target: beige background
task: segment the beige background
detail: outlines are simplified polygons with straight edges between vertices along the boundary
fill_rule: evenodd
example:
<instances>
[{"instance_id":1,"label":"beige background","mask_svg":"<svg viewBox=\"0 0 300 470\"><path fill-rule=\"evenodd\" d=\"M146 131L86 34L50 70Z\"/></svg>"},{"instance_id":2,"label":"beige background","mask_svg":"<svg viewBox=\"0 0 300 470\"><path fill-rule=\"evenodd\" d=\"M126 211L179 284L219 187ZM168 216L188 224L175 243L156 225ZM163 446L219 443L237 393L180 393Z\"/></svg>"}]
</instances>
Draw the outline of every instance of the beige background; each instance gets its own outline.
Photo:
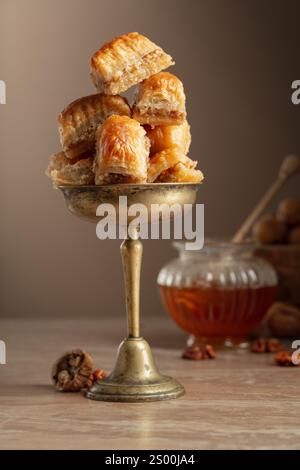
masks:
<instances>
[{"instance_id":1,"label":"beige background","mask_svg":"<svg viewBox=\"0 0 300 470\"><path fill-rule=\"evenodd\" d=\"M191 154L205 173L206 179L198 198L206 207L206 235L227 236L232 234L275 175L283 155L300 150L299 133L300 106L293 106L290 100L292 80L300 79L299 50L299 1L199 0L180 1L168 0L136 1L66 0L0 0L0 78L7 83L7 104L0 107L1 197L1 316L114 315L123 314L122 302L123 298L122 274L117 241L100 242L95 236L95 226L79 221L66 211L61 194L53 189L44 174L49 155L60 148L55 117L72 99L94 92L88 74L88 57L105 41L125 32L136 30L147 35L173 55L177 65L171 70L183 80L187 96L188 113L193 135ZM156 276L161 266L174 255L169 242L145 241L142 281L142 302L145 322L147 315L163 315L155 283ZM299 194L299 178L290 184L283 194Z\"/></svg>"}]
</instances>

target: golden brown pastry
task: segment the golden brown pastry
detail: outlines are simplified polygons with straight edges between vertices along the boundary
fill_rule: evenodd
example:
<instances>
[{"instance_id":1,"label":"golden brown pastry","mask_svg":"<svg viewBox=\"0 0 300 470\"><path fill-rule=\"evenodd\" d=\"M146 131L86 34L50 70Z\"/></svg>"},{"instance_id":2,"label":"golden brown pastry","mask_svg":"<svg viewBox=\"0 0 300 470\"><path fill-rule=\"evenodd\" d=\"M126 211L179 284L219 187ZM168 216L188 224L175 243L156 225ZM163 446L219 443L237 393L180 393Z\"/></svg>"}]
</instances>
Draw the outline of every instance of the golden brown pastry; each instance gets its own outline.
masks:
<instances>
[{"instance_id":1,"label":"golden brown pastry","mask_svg":"<svg viewBox=\"0 0 300 470\"><path fill-rule=\"evenodd\" d=\"M152 75L174 64L171 56L167 54L158 46L142 35L136 32L133 32L128 34L121 36L102 46L91 58L91 77L94 84L99 91L106 94L117 94L124 91Z\"/></svg>"},{"instance_id":2,"label":"golden brown pastry","mask_svg":"<svg viewBox=\"0 0 300 470\"><path fill-rule=\"evenodd\" d=\"M182 163L177 163L174 167L167 170L160 175L158 182L171 183L200 183L204 178L203 173L199 170L189 167Z\"/></svg>"},{"instance_id":3,"label":"golden brown pastry","mask_svg":"<svg viewBox=\"0 0 300 470\"><path fill-rule=\"evenodd\" d=\"M166 149L156 154L150 158L148 170L147 181L150 183L157 181L161 174L168 170L172 168L179 163L183 163L190 168L195 168L198 162L195 162L185 155L179 149L175 148Z\"/></svg>"},{"instance_id":4,"label":"golden brown pastry","mask_svg":"<svg viewBox=\"0 0 300 470\"><path fill-rule=\"evenodd\" d=\"M71 160L66 157L64 152L60 152L51 156L49 165L46 171L46 175L51 178L53 182L57 185L87 185L94 184L94 178L93 165L94 157L90 155L80 159Z\"/></svg>"},{"instance_id":5,"label":"golden brown pastry","mask_svg":"<svg viewBox=\"0 0 300 470\"><path fill-rule=\"evenodd\" d=\"M186 117L185 100L185 95L182 82L174 75L167 72L161 72L143 81L139 86L136 94L133 109L133 118L144 124L148 124L152 126L167 125L178 125L183 123Z\"/></svg>"},{"instance_id":6,"label":"golden brown pastry","mask_svg":"<svg viewBox=\"0 0 300 470\"><path fill-rule=\"evenodd\" d=\"M171 126L158 126L151 128L151 126L146 126L147 136L150 140L151 145L150 150L150 157L155 154L165 149L172 148L178 148L186 155L188 154L191 142L191 138L190 127L186 119L183 124L179 125Z\"/></svg>"},{"instance_id":7,"label":"golden brown pastry","mask_svg":"<svg viewBox=\"0 0 300 470\"><path fill-rule=\"evenodd\" d=\"M132 183L145 183L147 179L147 169L149 156L150 144L149 140L143 127L135 120L125 116L119 116L115 115L109 117L99 129L96 138L96 145L97 151L94 168L95 172L95 184Z\"/></svg>"},{"instance_id":8,"label":"golden brown pastry","mask_svg":"<svg viewBox=\"0 0 300 470\"><path fill-rule=\"evenodd\" d=\"M99 125L105 121L107 117L113 114L117 114L130 116L131 112L130 108L125 98L120 96L114 96L104 95L99 93L81 98L73 102L66 107L58 117L58 123L62 147L65 152L67 157L72 159L90 150L94 150L95 144L95 132Z\"/></svg>"}]
</instances>

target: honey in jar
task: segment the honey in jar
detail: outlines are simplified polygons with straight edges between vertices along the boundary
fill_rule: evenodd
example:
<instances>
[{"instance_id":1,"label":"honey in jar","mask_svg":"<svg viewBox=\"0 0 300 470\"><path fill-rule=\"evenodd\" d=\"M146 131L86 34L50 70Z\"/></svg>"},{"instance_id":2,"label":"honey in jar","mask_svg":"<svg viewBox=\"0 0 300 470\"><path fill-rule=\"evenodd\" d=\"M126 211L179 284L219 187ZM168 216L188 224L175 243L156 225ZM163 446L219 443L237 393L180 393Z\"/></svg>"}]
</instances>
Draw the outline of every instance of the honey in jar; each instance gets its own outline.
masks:
<instances>
[{"instance_id":1,"label":"honey in jar","mask_svg":"<svg viewBox=\"0 0 300 470\"><path fill-rule=\"evenodd\" d=\"M175 259L161 270L158 277L158 283L164 307L181 329L191 334L196 342L201 342L202 337L206 340L220 342L245 342L247 335L259 325L276 296L277 288L277 277L275 271L269 263L253 255L253 251L248 245L243 246L217 242L210 242L200 251L186 251L183 243L173 243L179 251L179 258Z\"/></svg>"}]
</instances>

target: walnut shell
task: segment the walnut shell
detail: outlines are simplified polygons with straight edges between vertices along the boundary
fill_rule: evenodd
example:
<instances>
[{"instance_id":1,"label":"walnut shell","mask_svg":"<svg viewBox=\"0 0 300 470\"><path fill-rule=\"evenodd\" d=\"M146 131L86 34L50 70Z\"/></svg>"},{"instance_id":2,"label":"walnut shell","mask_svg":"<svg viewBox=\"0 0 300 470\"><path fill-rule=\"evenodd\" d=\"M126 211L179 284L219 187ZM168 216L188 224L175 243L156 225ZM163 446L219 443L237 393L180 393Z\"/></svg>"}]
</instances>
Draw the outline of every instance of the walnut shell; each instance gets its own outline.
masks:
<instances>
[{"instance_id":1,"label":"walnut shell","mask_svg":"<svg viewBox=\"0 0 300 470\"><path fill-rule=\"evenodd\" d=\"M52 369L52 381L55 387L58 391L69 392L76 392L87 386L87 383L93 369L93 359L88 353L80 349L75 349L66 353L56 361Z\"/></svg>"},{"instance_id":2,"label":"walnut shell","mask_svg":"<svg viewBox=\"0 0 300 470\"><path fill-rule=\"evenodd\" d=\"M278 207L277 212L277 216L278 220L280 220L284 222L288 225L292 227L298 224L300 224L300 200L295 198L287 198L283 200L282 200Z\"/></svg>"},{"instance_id":3,"label":"walnut shell","mask_svg":"<svg viewBox=\"0 0 300 470\"><path fill-rule=\"evenodd\" d=\"M288 242L291 244L300 244L300 225L296 226L289 232L288 237Z\"/></svg>"},{"instance_id":4,"label":"walnut shell","mask_svg":"<svg viewBox=\"0 0 300 470\"><path fill-rule=\"evenodd\" d=\"M300 308L283 302L275 302L270 308L268 312L268 317L267 322L272 334L282 337L298 337L300 334Z\"/></svg>"},{"instance_id":5,"label":"walnut shell","mask_svg":"<svg viewBox=\"0 0 300 470\"><path fill-rule=\"evenodd\" d=\"M254 225L252 232L253 238L257 240L261 243L266 244L279 243L284 242L287 232L287 228L285 223L281 221L276 219L272 214L266 214L261 217Z\"/></svg>"}]
</instances>

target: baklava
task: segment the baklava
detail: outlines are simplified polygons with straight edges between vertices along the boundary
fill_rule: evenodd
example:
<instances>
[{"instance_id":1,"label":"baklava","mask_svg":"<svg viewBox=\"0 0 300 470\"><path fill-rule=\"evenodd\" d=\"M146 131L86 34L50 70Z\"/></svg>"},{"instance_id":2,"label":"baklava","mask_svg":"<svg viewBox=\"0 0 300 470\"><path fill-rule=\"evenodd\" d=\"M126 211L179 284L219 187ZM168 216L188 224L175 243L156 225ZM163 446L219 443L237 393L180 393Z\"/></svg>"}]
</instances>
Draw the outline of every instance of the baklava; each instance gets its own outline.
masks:
<instances>
[{"instance_id":1,"label":"baklava","mask_svg":"<svg viewBox=\"0 0 300 470\"><path fill-rule=\"evenodd\" d=\"M92 57L90 61L91 78L99 93L78 99L67 106L58 117L58 125L63 152L52 155L46 174L58 185L69 184L79 185L100 184L126 184L200 182L203 178L201 171L195 169L197 163L188 157L191 141L190 127L186 117L185 94L183 85L179 78L164 70L175 63L170 55L146 37L136 32L132 32L116 38L102 46ZM132 109L125 98L118 94L137 84Z\"/></svg>"},{"instance_id":2,"label":"baklava","mask_svg":"<svg viewBox=\"0 0 300 470\"><path fill-rule=\"evenodd\" d=\"M161 174L174 167L179 163L183 164L189 168L194 168L198 164L192 160L178 149L176 147L171 149L167 149L160 152L151 157L149 163L147 175L147 181L150 183L156 182Z\"/></svg>"},{"instance_id":3,"label":"baklava","mask_svg":"<svg viewBox=\"0 0 300 470\"><path fill-rule=\"evenodd\" d=\"M173 167L163 172L158 178L157 182L166 183L200 183L204 178L203 174L200 170L196 170L195 168L187 166L183 163L179 162Z\"/></svg>"},{"instance_id":4,"label":"baklava","mask_svg":"<svg viewBox=\"0 0 300 470\"><path fill-rule=\"evenodd\" d=\"M146 37L136 32L133 32L128 34L118 37L102 46L92 57L90 62L91 74L91 79L98 90L102 93L114 95L125 91L132 86L174 64L171 56L167 54L158 46L151 41Z\"/></svg>"},{"instance_id":5,"label":"baklava","mask_svg":"<svg viewBox=\"0 0 300 470\"><path fill-rule=\"evenodd\" d=\"M168 72L161 72L150 77L139 84L136 94L133 107L133 118L137 120L142 124L147 124L152 126L169 125L176 125L183 124L186 117L185 100L186 100L182 82L174 75Z\"/></svg>"},{"instance_id":6,"label":"baklava","mask_svg":"<svg viewBox=\"0 0 300 470\"><path fill-rule=\"evenodd\" d=\"M91 155L85 155L85 158L71 160L67 158L64 152L59 152L61 153L53 154L50 158L50 162L46 171L46 175L51 178L56 185L89 185L94 184L94 178L93 165L94 157Z\"/></svg>"},{"instance_id":7,"label":"baklava","mask_svg":"<svg viewBox=\"0 0 300 470\"><path fill-rule=\"evenodd\" d=\"M157 126L153 128L150 126L145 126L148 138L150 139L151 146L150 149L150 157L155 154L165 149L172 148L177 148L180 150L186 155L188 154L191 142L191 138L190 127L186 119L183 124L179 125L171 126Z\"/></svg>"},{"instance_id":8,"label":"baklava","mask_svg":"<svg viewBox=\"0 0 300 470\"><path fill-rule=\"evenodd\" d=\"M150 143L145 130L137 121L128 117L112 115L100 126L96 136L96 155L94 167L96 184L131 183L145 183L147 180L147 170L149 157Z\"/></svg>"},{"instance_id":9,"label":"baklava","mask_svg":"<svg viewBox=\"0 0 300 470\"><path fill-rule=\"evenodd\" d=\"M75 158L88 151L93 151L95 147L95 133L98 126L106 120L106 118L113 114L130 116L131 112L130 108L125 98L117 95L113 96L98 93L81 98L71 103L62 111L58 117L58 124L60 135L61 143L67 157L71 159Z\"/></svg>"}]
</instances>

